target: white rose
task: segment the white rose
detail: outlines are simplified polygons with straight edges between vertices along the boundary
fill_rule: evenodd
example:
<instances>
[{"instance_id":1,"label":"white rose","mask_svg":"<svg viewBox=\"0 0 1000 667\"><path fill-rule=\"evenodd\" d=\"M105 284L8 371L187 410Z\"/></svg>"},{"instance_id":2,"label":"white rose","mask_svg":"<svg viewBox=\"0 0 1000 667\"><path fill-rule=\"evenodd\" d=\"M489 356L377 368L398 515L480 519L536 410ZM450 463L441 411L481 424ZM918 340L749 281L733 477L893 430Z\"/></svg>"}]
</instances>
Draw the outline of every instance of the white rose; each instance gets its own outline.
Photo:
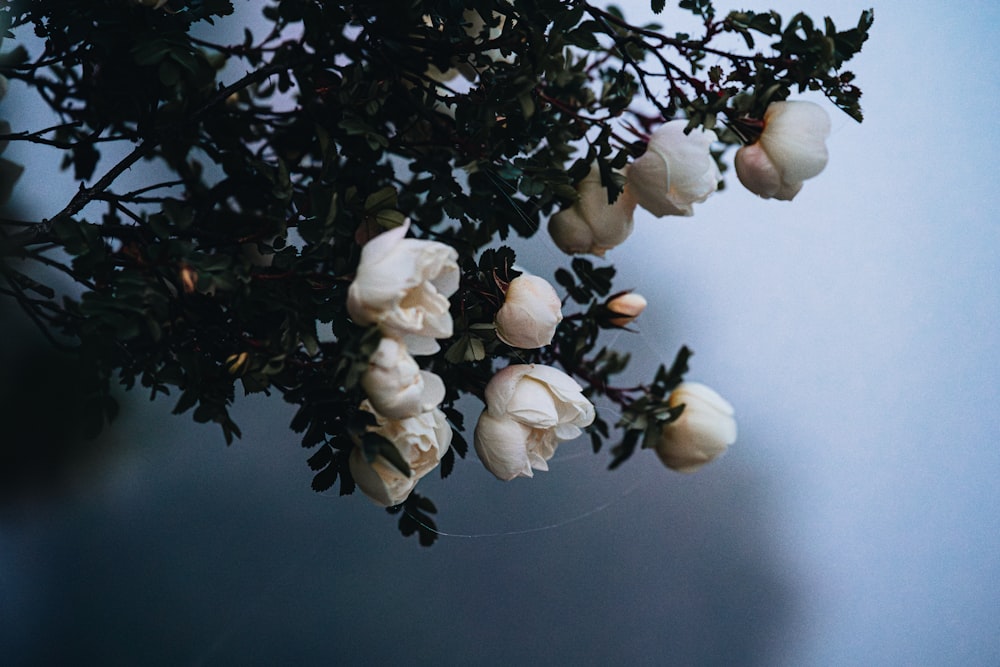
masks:
<instances>
[{"instance_id":1,"label":"white rose","mask_svg":"<svg viewBox=\"0 0 1000 667\"><path fill-rule=\"evenodd\" d=\"M827 164L828 154L825 142L830 132L830 119L825 109L809 101L783 101L770 104L765 112L763 132L756 142L738 149L734 161L738 178L747 189L764 198L791 200L801 190L803 181L819 174Z\"/></svg>"},{"instance_id":2,"label":"white rose","mask_svg":"<svg viewBox=\"0 0 1000 667\"><path fill-rule=\"evenodd\" d=\"M393 444L410 467L411 475L407 477L379 454L373 462L368 462L361 447L356 445L349 459L349 468L358 487L376 504L386 507L400 504L408 497L420 479L436 467L450 446L452 431L442 411L435 409L416 416L400 420L388 420L374 412L379 425L369 429L384 437ZM366 401L361 408L371 411L370 406Z\"/></svg>"},{"instance_id":3,"label":"white rose","mask_svg":"<svg viewBox=\"0 0 1000 667\"><path fill-rule=\"evenodd\" d=\"M569 254L589 253L599 256L623 242L633 231L633 213L637 202L627 186L612 205L608 203L608 189L602 185L598 167L594 165L586 177L577 185L578 199L572 206L553 216L548 225L549 234L560 249Z\"/></svg>"},{"instance_id":4,"label":"white rose","mask_svg":"<svg viewBox=\"0 0 1000 667\"><path fill-rule=\"evenodd\" d=\"M562 319L561 302L554 288L543 278L527 274L522 274L511 281L507 289L504 303L496 314L495 325L498 337L505 343L513 347L524 349L535 349L550 344L556 329Z\"/></svg>"},{"instance_id":5,"label":"white rose","mask_svg":"<svg viewBox=\"0 0 1000 667\"><path fill-rule=\"evenodd\" d=\"M670 215L689 216L693 214L693 204L703 202L717 189L722 177L717 164L710 152L711 144L718 139L713 131L695 127L689 134L683 133L688 121L675 119L662 125L651 135L646 152L628 167L626 188L631 191L639 205L659 217Z\"/></svg>"},{"instance_id":6,"label":"white rose","mask_svg":"<svg viewBox=\"0 0 1000 667\"><path fill-rule=\"evenodd\" d=\"M369 360L369 365L362 377L361 384L375 412L389 419L401 419L432 410L444 400L445 386L440 377L431 372L421 370L402 342L389 337L383 337Z\"/></svg>"},{"instance_id":7,"label":"white rose","mask_svg":"<svg viewBox=\"0 0 1000 667\"><path fill-rule=\"evenodd\" d=\"M485 388L486 408L480 416L474 435L475 449L484 466L499 479L506 481L518 476L533 476L532 469L548 470L547 461L552 457L559 442L575 438L581 434L581 428L590 425L595 417L594 406L583 396L581 386L562 371L548 366L533 364L520 364L509 366L495 374Z\"/></svg>"},{"instance_id":8,"label":"white rose","mask_svg":"<svg viewBox=\"0 0 1000 667\"><path fill-rule=\"evenodd\" d=\"M655 450L664 465L680 472L693 472L721 454L737 439L737 427L732 406L711 388L699 383L683 382L674 389L669 398L669 405L673 407L684 404L683 411L678 419L663 426Z\"/></svg>"},{"instance_id":9,"label":"white rose","mask_svg":"<svg viewBox=\"0 0 1000 667\"><path fill-rule=\"evenodd\" d=\"M440 350L435 338L446 338L452 335L453 323L449 310L448 297L458 289L459 273L456 249L439 242L405 238L409 225L408 221L404 225L381 233L364 245L355 278L349 288L347 306L351 318L360 325L377 324L386 335L402 338L412 354L431 354Z\"/></svg>"},{"instance_id":10,"label":"white rose","mask_svg":"<svg viewBox=\"0 0 1000 667\"><path fill-rule=\"evenodd\" d=\"M642 295L631 292L625 292L610 299L605 305L605 307L611 317L607 320L609 324L619 327L625 327L633 321L643 312L647 305L647 301Z\"/></svg>"}]
</instances>

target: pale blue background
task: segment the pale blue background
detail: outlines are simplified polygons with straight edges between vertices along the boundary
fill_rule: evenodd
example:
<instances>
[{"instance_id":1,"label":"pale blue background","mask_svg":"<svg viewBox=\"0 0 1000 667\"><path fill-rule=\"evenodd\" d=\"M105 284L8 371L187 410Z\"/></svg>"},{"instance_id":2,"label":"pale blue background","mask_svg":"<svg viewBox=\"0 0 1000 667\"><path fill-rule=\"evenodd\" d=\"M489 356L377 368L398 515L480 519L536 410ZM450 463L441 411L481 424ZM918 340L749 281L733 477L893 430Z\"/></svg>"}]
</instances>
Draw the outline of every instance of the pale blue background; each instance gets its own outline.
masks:
<instances>
[{"instance_id":1,"label":"pale blue background","mask_svg":"<svg viewBox=\"0 0 1000 667\"><path fill-rule=\"evenodd\" d=\"M272 402L241 401L237 410L246 437L227 450L216 430L170 416L168 403L134 404L112 435L120 449L51 498L26 500L0 511L0 646L11 664L194 665L253 664L362 664L1000 665L1000 351L995 333L1000 305L1000 227L995 166L1000 7L992 2L890 2L877 3L872 39L852 66L864 90L865 124L834 114L830 165L790 203L757 200L735 182L686 219L638 219L634 237L608 255L620 268L619 286L636 288L652 302L630 342L640 376L684 342L696 350L690 377L719 389L737 408L741 437L725 457L691 477L668 472L646 451L612 474L583 441L562 445L550 473L502 485L469 457L448 480L420 483L441 509L440 529L467 537L444 537L429 551L397 536L393 519L364 499L313 494L303 451L287 428L291 413ZM788 17L799 7L847 27L867 4L780 1L770 5ZM18 194L42 216L52 212L36 168L23 178ZM522 258L541 267L558 252L538 243Z\"/></svg>"}]
</instances>

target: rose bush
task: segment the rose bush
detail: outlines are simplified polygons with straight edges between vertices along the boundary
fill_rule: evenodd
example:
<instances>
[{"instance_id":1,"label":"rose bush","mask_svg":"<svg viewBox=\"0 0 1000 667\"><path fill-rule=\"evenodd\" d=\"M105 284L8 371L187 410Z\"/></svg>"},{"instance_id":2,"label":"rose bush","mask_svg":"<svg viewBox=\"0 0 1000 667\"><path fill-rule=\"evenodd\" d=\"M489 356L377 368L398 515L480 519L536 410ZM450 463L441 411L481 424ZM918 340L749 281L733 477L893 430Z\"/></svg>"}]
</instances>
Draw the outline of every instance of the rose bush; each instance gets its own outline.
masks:
<instances>
[{"instance_id":1,"label":"rose bush","mask_svg":"<svg viewBox=\"0 0 1000 667\"><path fill-rule=\"evenodd\" d=\"M791 201L801 189L804 181L817 175L825 168L829 155L825 143L830 131L830 119L824 108L809 101L782 101L769 104L763 118L763 130L757 141L737 149L734 161L737 176L745 187L761 197Z\"/></svg>"},{"instance_id":2,"label":"rose bush","mask_svg":"<svg viewBox=\"0 0 1000 667\"><path fill-rule=\"evenodd\" d=\"M485 388L486 408L480 416L474 435L475 449L484 466L499 479L506 481L519 476L533 477L533 470L548 470L547 462L553 455L559 442L579 437L582 428L591 424L595 417L594 407L583 394L580 385L568 375L555 368L538 364L515 364L507 367L495 374Z\"/></svg>"},{"instance_id":3,"label":"rose bush","mask_svg":"<svg viewBox=\"0 0 1000 667\"><path fill-rule=\"evenodd\" d=\"M601 182L599 169L595 164L588 174L577 186L578 200L570 207L553 216L548 225L549 234L558 247L568 254L586 253L603 256L606 251L619 245L633 232L633 215L637 202L628 186L623 190L613 204L608 204L608 190Z\"/></svg>"},{"instance_id":4,"label":"rose bush","mask_svg":"<svg viewBox=\"0 0 1000 667\"><path fill-rule=\"evenodd\" d=\"M408 477L380 455L369 463L361 445L352 450L349 461L350 471L358 487L376 504L387 507L397 505L406 500L420 479L437 467L450 445L452 437L452 431L443 413L436 409L411 417L399 420L389 420L375 412L367 402L361 407L376 415L377 425L368 429L389 440L409 466L411 473Z\"/></svg>"},{"instance_id":5,"label":"rose bush","mask_svg":"<svg viewBox=\"0 0 1000 667\"><path fill-rule=\"evenodd\" d=\"M369 365L361 380L361 384L375 412L389 419L401 419L429 411L438 406L445 396L445 386L440 377L428 371L421 370L404 345L398 340L384 336L369 360Z\"/></svg>"},{"instance_id":6,"label":"rose bush","mask_svg":"<svg viewBox=\"0 0 1000 667\"><path fill-rule=\"evenodd\" d=\"M433 354L440 349L435 339L451 337L453 328L448 299L459 287L459 274L456 249L442 243L405 237L409 227L408 223L381 233L364 245L355 278L349 287L347 305L348 313L356 323L364 325L377 324L384 334L401 338L412 354Z\"/></svg>"},{"instance_id":7,"label":"rose bush","mask_svg":"<svg viewBox=\"0 0 1000 667\"><path fill-rule=\"evenodd\" d=\"M722 178L718 165L710 152L711 145L718 140L715 132L698 127L685 135L686 120L674 120L661 125L650 137L646 152L632 163L626 171L627 181L626 189L631 191L639 205L659 217L670 215L693 216L693 204L703 202L716 191Z\"/></svg>"},{"instance_id":8,"label":"rose bush","mask_svg":"<svg viewBox=\"0 0 1000 667\"><path fill-rule=\"evenodd\" d=\"M550 344L556 329L562 319L561 302L554 288L544 279L538 276L522 274L511 281L507 289L504 302L495 317L495 326L498 337L510 346L523 349L535 349Z\"/></svg>"},{"instance_id":9,"label":"rose bush","mask_svg":"<svg viewBox=\"0 0 1000 667\"><path fill-rule=\"evenodd\" d=\"M682 382L671 393L668 400L670 408L684 404L683 412L675 421L665 424L661 429L660 436L655 445L655 451L664 465L680 472L693 472L723 453L737 438L737 429L733 407L715 391L705 385L694 382Z\"/></svg>"}]
</instances>

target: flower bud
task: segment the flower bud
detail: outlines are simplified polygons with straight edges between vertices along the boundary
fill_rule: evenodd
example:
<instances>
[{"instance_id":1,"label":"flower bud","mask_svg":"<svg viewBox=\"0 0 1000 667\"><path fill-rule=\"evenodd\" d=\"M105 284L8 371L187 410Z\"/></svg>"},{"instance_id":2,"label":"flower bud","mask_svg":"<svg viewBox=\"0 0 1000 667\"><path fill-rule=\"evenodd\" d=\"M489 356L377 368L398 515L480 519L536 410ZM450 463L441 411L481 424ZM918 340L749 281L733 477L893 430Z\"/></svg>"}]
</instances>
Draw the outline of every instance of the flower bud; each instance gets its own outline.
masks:
<instances>
[{"instance_id":1,"label":"flower bud","mask_svg":"<svg viewBox=\"0 0 1000 667\"><path fill-rule=\"evenodd\" d=\"M646 152L632 163L627 170L627 189L631 191L639 205L658 217L669 215L693 216L693 204L705 201L717 189L722 175L710 151L711 144L718 140L714 131L696 128L687 134L683 133L688 122L684 120L674 120L660 126L650 137Z\"/></svg>"},{"instance_id":2,"label":"flower bud","mask_svg":"<svg viewBox=\"0 0 1000 667\"><path fill-rule=\"evenodd\" d=\"M738 178L746 188L765 199L792 200L801 189L804 181L817 175L825 168L829 157L825 143L830 131L830 119L825 109L809 101L784 101L770 103L763 118L763 130L758 140L737 150L734 162Z\"/></svg>"},{"instance_id":3,"label":"flower bud","mask_svg":"<svg viewBox=\"0 0 1000 667\"><path fill-rule=\"evenodd\" d=\"M642 295L631 292L625 292L617 295L612 298L605 304L605 308L610 316L606 321L611 325L617 327L625 327L637 318L647 306L647 301Z\"/></svg>"},{"instance_id":4,"label":"flower bud","mask_svg":"<svg viewBox=\"0 0 1000 667\"><path fill-rule=\"evenodd\" d=\"M228 372L232 375L242 375L246 369L249 361L249 353L245 351L244 352L236 353L228 356L226 360L226 367Z\"/></svg>"},{"instance_id":5,"label":"flower bud","mask_svg":"<svg viewBox=\"0 0 1000 667\"><path fill-rule=\"evenodd\" d=\"M184 292L189 294L195 292L197 288L198 278L198 272L189 266L185 265L180 269L179 276Z\"/></svg>"},{"instance_id":6,"label":"flower bud","mask_svg":"<svg viewBox=\"0 0 1000 667\"><path fill-rule=\"evenodd\" d=\"M679 472L693 472L721 454L737 439L737 427L732 406L712 389L700 383L683 382L671 392L668 401L671 408L684 404L683 412L676 420L662 426L659 439L655 445L655 451L664 465Z\"/></svg>"},{"instance_id":7,"label":"flower bud","mask_svg":"<svg viewBox=\"0 0 1000 667\"><path fill-rule=\"evenodd\" d=\"M513 347L524 349L535 349L550 344L557 327L562 318L561 302L553 287L544 279L538 276L527 274L522 274L511 281L507 289L504 303L496 314L495 325L498 337L505 343Z\"/></svg>"},{"instance_id":8,"label":"flower bud","mask_svg":"<svg viewBox=\"0 0 1000 667\"><path fill-rule=\"evenodd\" d=\"M432 410L444 400L445 386L440 377L428 371L422 371L401 342L389 337L383 337L370 359L368 368L362 376L361 384L375 412L389 419L401 419Z\"/></svg>"},{"instance_id":9,"label":"flower bud","mask_svg":"<svg viewBox=\"0 0 1000 667\"><path fill-rule=\"evenodd\" d=\"M608 204L608 189L602 185L599 170L595 163L587 176L577 185L578 201L552 217L548 226L549 234L558 247L568 254L586 253L603 256L606 251L622 243L633 231L633 217L636 201L627 187L620 194L613 204Z\"/></svg>"}]
</instances>

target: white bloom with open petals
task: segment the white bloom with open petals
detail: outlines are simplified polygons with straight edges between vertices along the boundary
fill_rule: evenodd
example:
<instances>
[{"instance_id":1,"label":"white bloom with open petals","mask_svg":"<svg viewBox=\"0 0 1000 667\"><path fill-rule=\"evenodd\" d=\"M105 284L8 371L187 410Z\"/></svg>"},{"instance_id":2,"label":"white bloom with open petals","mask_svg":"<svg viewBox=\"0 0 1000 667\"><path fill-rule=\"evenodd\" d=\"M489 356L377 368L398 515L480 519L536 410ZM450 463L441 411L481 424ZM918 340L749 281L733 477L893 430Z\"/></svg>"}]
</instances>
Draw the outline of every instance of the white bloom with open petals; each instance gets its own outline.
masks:
<instances>
[{"instance_id":1,"label":"white bloom with open petals","mask_svg":"<svg viewBox=\"0 0 1000 667\"><path fill-rule=\"evenodd\" d=\"M458 289L459 275L456 249L442 243L405 237L410 225L408 221L403 225L382 233L372 239L363 247L357 272L348 292L347 307L352 320L362 325L377 324L386 335L401 338L412 354L432 354L440 349L435 339L451 337L453 326L448 298Z\"/></svg>"},{"instance_id":2,"label":"white bloom with open petals","mask_svg":"<svg viewBox=\"0 0 1000 667\"><path fill-rule=\"evenodd\" d=\"M817 104L806 101L783 101L770 103L763 118L764 128L758 140L737 150L734 163L738 178L747 189L764 198L791 200L802 189L803 181L818 175L828 163L828 153L825 143L831 128L829 115Z\"/></svg>"},{"instance_id":3,"label":"white bloom with open petals","mask_svg":"<svg viewBox=\"0 0 1000 667\"><path fill-rule=\"evenodd\" d=\"M358 487L375 503L385 507L397 505L405 501L420 479L437 467L450 445L452 437L452 431L443 413L438 408L415 416L400 420L387 420L376 412L377 426L369 429L390 441L411 468L410 476L405 475L380 455L368 462L360 445L352 450L349 460L350 472ZM372 412L370 404L364 402L361 407Z\"/></svg>"},{"instance_id":4,"label":"white bloom with open petals","mask_svg":"<svg viewBox=\"0 0 1000 667\"><path fill-rule=\"evenodd\" d=\"M594 165L586 177L577 185L578 199L572 206L554 215L548 223L549 234L558 247L568 254L586 253L603 256L606 251L622 243L633 231L633 215L637 202L627 186L612 204L608 204L608 189L602 184L598 167Z\"/></svg>"},{"instance_id":5,"label":"white bloom with open petals","mask_svg":"<svg viewBox=\"0 0 1000 667\"><path fill-rule=\"evenodd\" d=\"M507 289L504 303L496 314L495 325L498 337L510 346L523 349L535 349L550 344L556 329L562 318L561 301L552 285L538 275L522 274L511 281Z\"/></svg>"},{"instance_id":6,"label":"white bloom with open petals","mask_svg":"<svg viewBox=\"0 0 1000 667\"><path fill-rule=\"evenodd\" d=\"M532 477L533 470L548 470L547 462L553 455L559 442L579 437L582 428L592 423L595 417L594 407L582 393L582 388L569 376L555 368L538 364L518 364L509 366L495 374L485 388L486 408L480 416L474 435L475 449L484 466L499 479L506 481L519 476Z\"/></svg>"},{"instance_id":7,"label":"white bloom with open petals","mask_svg":"<svg viewBox=\"0 0 1000 667\"><path fill-rule=\"evenodd\" d=\"M431 372L422 370L401 342L389 337L383 337L369 360L368 368L362 376L361 384L376 412L388 419L401 419L432 410L441 403L445 395L445 386L440 377Z\"/></svg>"},{"instance_id":8,"label":"white bloom with open petals","mask_svg":"<svg viewBox=\"0 0 1000 667\"><path fill-rule=\"evenodd\" d=\"M696 128L687 134L683 133L688 122L684 120L674 120L661 125L650 137L646 152L632 163L626 171L627 181L626 189L631 191L639 205L658 217L670 215L693 216L693 204L703 202L716 191L722 178L717 164L710 152L711 144L718 140L714 131Z\"/></svg>"},{"instance_id":9,"label":"white bloom with open petals","mask_svg":"<svg viewBox=\"0 0 1000 667\"><path fill-rule=\"evenodd\" d=\"M671 392L668 402L671 408L683 404L684 408L678 419L663 426L654 449L664 465L680 472L692 472L719 456L737 439L737 429L733 407L715 391L703 384L691 382L683 382Z\"/></svg>"}]
</instances>

